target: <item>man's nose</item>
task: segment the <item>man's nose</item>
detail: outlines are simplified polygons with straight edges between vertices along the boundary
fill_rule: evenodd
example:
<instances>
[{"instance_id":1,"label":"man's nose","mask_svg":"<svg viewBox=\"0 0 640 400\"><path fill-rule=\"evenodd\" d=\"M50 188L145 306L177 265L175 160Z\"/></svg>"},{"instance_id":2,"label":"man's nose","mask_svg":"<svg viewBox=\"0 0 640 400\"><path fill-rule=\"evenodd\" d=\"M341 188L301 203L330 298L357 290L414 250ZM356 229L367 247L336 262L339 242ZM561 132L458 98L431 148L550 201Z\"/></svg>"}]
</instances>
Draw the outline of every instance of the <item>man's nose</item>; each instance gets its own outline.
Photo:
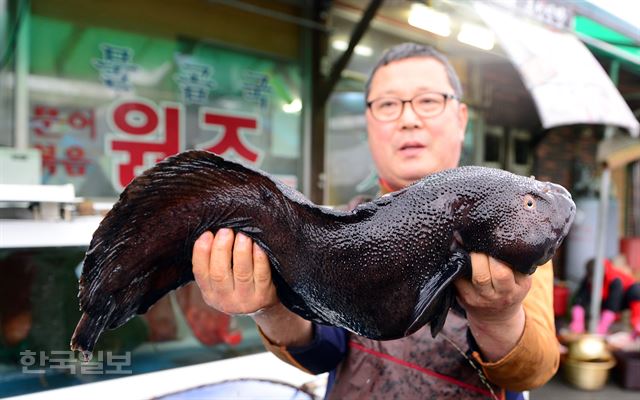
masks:
<instances>
[{"instance_id":1,"label":"man's nose","mask_svg":"<svg viewBox=\"0 0 640 400\"><path fill-rule=\"evenodd\" d=\"M422 126L422 121L418 115L414 111L411 102L407 102L403 104L403 108L399 119L402 127L405 128L413 128Z\"/></svg>"}]
</instances>

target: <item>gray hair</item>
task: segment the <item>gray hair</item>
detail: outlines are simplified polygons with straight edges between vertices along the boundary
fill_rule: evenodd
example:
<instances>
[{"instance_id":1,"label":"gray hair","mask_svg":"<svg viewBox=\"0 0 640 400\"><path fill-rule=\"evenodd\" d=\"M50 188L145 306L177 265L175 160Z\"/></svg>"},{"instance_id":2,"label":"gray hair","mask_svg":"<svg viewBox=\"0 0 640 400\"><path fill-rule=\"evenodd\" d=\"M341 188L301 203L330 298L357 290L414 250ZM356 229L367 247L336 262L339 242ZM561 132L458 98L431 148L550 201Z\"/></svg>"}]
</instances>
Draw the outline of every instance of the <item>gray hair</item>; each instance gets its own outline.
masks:
<instances>
[{"instance_id":1,"label":"gray hair","mask_svg":"<svg viewBox=\"0 0 640 400\"><path fill-rule=\"evenodd\" d=\"M446 56L430 46L410 42L406 42L394 46L388 49L383 55L373 69L366 83L365 90L365 100L368 99L372 79L376 72L379 68L385 66L394 61L417 57L424 57L433 58L440 62L445 68L450 84L454 91L455 96L460 100L463 95L463 90L458 76Z\"/></svg>"}]
</instances>

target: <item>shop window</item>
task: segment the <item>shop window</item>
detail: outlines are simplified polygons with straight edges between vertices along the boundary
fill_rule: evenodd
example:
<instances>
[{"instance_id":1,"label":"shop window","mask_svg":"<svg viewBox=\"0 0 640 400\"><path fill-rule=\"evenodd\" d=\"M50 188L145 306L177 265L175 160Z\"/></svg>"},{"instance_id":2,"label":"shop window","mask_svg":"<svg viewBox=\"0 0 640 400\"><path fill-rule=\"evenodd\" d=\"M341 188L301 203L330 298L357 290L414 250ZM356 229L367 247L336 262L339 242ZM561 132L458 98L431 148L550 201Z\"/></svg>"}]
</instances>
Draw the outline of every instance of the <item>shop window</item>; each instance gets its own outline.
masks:
<instances>
[{"instance_id":1,"label":"shop window","mask_svg":"<svg viewBox=\"0 0 640 400\"><path fill-rule=\"evenodd\" d=\"M78 19L72 10L47 8L47 2L36 2L28 26L30 39L28 87L29 105L29 145L42 154L42 184L74 184L76 196L115 200L123 188L143 170L166 157L191 148L208 149L229 159L270 172L297 189L301 181L301 74L298 60L266 55L184 36L179 32L156 34L143 33L134 23L127 30L125 21L137 21L145 16L129 16L118 21L103 20L94 26ZM98 342L95 355L105 357L100 365L83 367L69 350L69 339L80 316L77 297L80 265L86 248L9 249L0 251L0 370L3 378L0 387L2 395L15 395L227 358L264 350L254 324L249 317L229 317L205 305L195 284L190 284L161 299L147 314L135 317L120 328L105 333ZM1 112L11 113L12 98L3 92L0 99ZM7 74L0 70L0 84Z\"/></svg>"},{"instance_id":2,"label":"shop window","mask_svg":"<svg viewBox=\"0 0 640 400\"><path fill-rule=\"evenodd\" d=\"M519 165L526 165L529 160L529 140L515 139L514 142L514 147L515 163Z\"/></svg>"},{"instance_id":3,"label":"shop window","mask_svg":"<svg viewBox=\"0 0 640 400\"><path fill-rule=\"evenodd\" d=\"M297 64L215 45L196 39L156 37L122 29L85 26L73 21L34 14L31 19L31 38L31 63L29 81L30 115L30 145L43 151L44 184L73 183L79 197L116 196L133 177L163 158L191 148L207 149L230 159L280 175L295 188L300 180L300 141L301 131L300 72Z\"/></svg>"},{"instance_id":4,"label":"shop window","mask_svg":"<svg viewBox=\"0 0 640 400\"><path fill-rule=\"evenodd\" d=\"M503 168L504 158L504 131L502 127L496 126L486 126L482 135L481 146L480 146L482 157L481 156L482 165L495 168Z\"/></svg>"},{"instance_id":5,"label":"shop window","mask_svg":"<svg viewBox=\"0 0 640 400\"><path fill-rule=\"evenodd\" d=\"M524 175L530 175L532 162L533 157L532 157L530 145L530 134L528 131L520 129L511 129L509 132L509 136L507 152L507 162L506 169L517 174Z\"/></svg>"},{"instance_id":6,"label":"shop window","mask_svg":"<svg viewBox=\"0 0 640 400\"><path fill-rule=\"evenodd\" d=\"M501 138L497 136L493 135L485 135L484 139L485 153L485 162L494 163L500 162L500 156Z\"/></svg>"},{"instance_id":7,"label":"shop window","mask_svg":"<svg viewBox=\"0 0 640 400\"><path fill-rule=\"evenodd\" d=\"M378 184L377 173L369 152L366 128L364 95L361 91L336 92L330 97L329 101L326 133L326 191L324 203L333 205L346 204L356 196L374 197L378 191Z\"/></svg>"}]
</instances>

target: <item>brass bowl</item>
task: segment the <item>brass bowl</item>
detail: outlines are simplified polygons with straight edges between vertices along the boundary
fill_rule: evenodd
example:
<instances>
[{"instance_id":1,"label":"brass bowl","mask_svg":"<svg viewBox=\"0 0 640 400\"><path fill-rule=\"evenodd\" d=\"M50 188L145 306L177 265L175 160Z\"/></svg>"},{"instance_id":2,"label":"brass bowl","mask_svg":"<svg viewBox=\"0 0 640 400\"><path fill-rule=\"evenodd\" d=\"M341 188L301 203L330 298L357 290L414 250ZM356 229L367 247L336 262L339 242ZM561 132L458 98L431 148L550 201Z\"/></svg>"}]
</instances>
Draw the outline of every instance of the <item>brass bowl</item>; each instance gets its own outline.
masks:
<instances>
[{"instance_id":1,"label":"brass bowl","mask_svg":"<svg viewBox=\"0 0 640 400\"><path fill-rule=\"evenodd\" d=\"M596 360L611 359L612 355L607 348L606 340L601 336L589 334L583 334L571 341L568 345L568 358L569 358L575 361L587 361Z\"/></svg>"},{"instance_id":2,"label":"brass bowl","mask_svg":"<svg viewBox=\"0 0 640 400\"><path fill-rule=\"evenodd\" d=\"M609 374L609 370L614 367L616 363L613 358L604 359L592 361L575 360L570 358L565 358L563 361L564 376L567 381L579 389L588 390L597 390L602 388L606 383Z\"/></svg>"}]
</instances>

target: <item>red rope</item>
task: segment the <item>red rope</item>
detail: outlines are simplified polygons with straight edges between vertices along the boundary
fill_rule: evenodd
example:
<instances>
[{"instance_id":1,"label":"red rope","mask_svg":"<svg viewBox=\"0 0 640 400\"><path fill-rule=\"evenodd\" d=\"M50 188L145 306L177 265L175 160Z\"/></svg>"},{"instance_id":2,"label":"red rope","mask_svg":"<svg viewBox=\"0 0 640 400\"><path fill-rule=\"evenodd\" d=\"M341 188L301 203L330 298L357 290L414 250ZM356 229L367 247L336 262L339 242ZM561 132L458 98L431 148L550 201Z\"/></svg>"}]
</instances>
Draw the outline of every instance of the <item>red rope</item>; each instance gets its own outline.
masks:
<instances>
[{"instance_id":1,"label":"red rope","mask_svg":"<svg viewBox=\"0 0 640 400\"><path fill-rule=\"evenodd\" d=\"M436 372L427 368L422 367L416 364L405 361L389 355L368 348L356 342L350 342L349 345L351 347L375 356L395 363L418 371L431 376L448 382L464 388L468 390L488 396L492 399L493 395L489 391L458 380L454 378Z\"/></svg>"}]
</instances>

